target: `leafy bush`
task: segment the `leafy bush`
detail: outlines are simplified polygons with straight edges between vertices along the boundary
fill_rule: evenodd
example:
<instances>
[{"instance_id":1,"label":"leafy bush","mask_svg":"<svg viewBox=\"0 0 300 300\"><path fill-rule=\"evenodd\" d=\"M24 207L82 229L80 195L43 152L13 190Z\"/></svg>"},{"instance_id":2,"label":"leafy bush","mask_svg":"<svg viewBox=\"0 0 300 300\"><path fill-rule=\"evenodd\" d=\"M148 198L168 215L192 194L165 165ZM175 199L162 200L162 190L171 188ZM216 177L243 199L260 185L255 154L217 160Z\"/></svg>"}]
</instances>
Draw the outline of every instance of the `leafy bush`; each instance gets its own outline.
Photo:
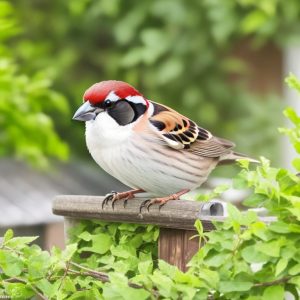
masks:
<instances>
[{"instance_id":1,"label":"leafy bush","mask_svg":"<svg viewBox=\"0 0 300 300\"><path fill-rule=\"evenodd\" d=\"M77 107L84 90L94 82L109 79L115 79L127 81L139 88L150 99L161 102L177 109L217 134L234 140L243 152L270 156L278 148L274 146L276 135L275 126L281 111L279 97L248 95L243 81L234 86L229 78L233 73L247 79L247 67L232 52L232 48L242 40L252 38L254 51L268 41L280 46L299 39L299 26L300 6L297 0L286 1L282 0L274 1L239 0L235 1L209 0L194 1L176 0L132 0L128 1L112 0L35 1L19 0L13 1L23 26L23 33L13 51L26 70L51 69L55 75L55 87L67 96L72 107ZM56 121L60 126L61 132L73 147L73 151L81 150L86 153L80 125L75 124L72 130L66 130L69 125L57 117ZM74 131L75 125L81 132ZM242 134L237 133L237 127Z\"/></svg>"},{"instance_id":2,"label":"leafy bush","mask_svg":"<svg viewBox=\"0 0 300 300\"><path fill-rule=\"evenodd\" d=\"M1 91L0 106L0 125L1 129L0 140L0 156L12 156L40 167L47 167L49 157L55 157L64 160L68 157L68 148L55 131L55 126L48 113L55 111L56 115L64 116L68 115L68 105L65 98L59 93L50 88L52 83L48 72L35 72L31 74L21 71L18 63L14 56L10 46L8 44L12 37L20 33L20 29L12 5L5 1L0 1L0 42L2 43L0 49L0 87Z\"/></svg>"},{"instance_id":3,"label":"leafy bush","mask_svg":"<svg viewBox=\"0 0 300 300\"><path fill-rule=\"evenodd\" d=\"M119 299L122 295L130 299L147 299L151 292L142 286L131 282L129 286L125 273L132 277L138 274L145 277L152 272L157 256L157 249L156 242L159 234L158 229L152 226L141 226L129 224L108 224L101 222L84 221L72 230L70 243L63 252L57 248L53 248L50 255L47 251L43 251L36 245L27 245L37 237L14 237L11 229L6 233L0 249L0 265L3 272L0 276L0 295L8 295L14 299L27 299L37 294L43 299L104 299Z\"/></svg>"},{"instance_id":4,"label":"leafy bush","mask_svg":"<svg viewBox=\"0 0 300 300\"><path fill-rule=\"evenodd\" d=\"M53 247L51 254L34 245L28 245L36 238L14 237L11 230L7 231L0 247L0 266L2 270L0 277L0 295L8 295L13 299L28 299L37 294L43 299L123 299L127 300L154 299L236 299L258 300L281 299L288 293L295 299L299 299L300 276L300 177L286 170L271 167L269 161L262 157L260 166L252 170L247 161L240 161L241 171L233 181L235 188L252 188L252 193L243 203L250 207L265 207L274 220L270 223L263 223L253 211L241 212L235 207L229 204L229 216L224 223L214 222L216 230L204 233L201 222L197 220L195 225L200 241L205 241L205 245L200 248L189 263L189 269L185 273L161 260L157 260L157 239L160 231L156 227L127 224L112 224L96 221L82 221L70 231L70 243L64 251ZM285 113L295 124L294 128L284 131L289 135L298 152L300 143L300 119L290 107ZM288 83L298 89L299 83L294 76L289 76ZM299 169L296 159L295 166Z\"/></svg>"}]
</instances>

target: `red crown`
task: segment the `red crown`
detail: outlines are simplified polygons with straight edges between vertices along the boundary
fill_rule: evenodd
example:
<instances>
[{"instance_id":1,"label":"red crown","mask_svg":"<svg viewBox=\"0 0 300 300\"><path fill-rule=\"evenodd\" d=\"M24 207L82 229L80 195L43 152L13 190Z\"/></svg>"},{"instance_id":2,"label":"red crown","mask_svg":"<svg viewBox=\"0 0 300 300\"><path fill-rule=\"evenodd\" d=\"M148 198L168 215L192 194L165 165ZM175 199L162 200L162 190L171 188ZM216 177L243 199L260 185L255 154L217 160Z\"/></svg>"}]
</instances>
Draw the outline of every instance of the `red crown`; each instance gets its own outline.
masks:
<instances>
[{"instance_id":1,"label":"red crown","mask_svg":"<svg viewBox=\"0 0 300 300\"><path fill-rule=\"evenodd\" d=\"M95 84L86 90L83 97L84 101L88 101L92 103L92 104L96 104L100 103L105 100L108 94L113 91L114 93L122 99L122 98L126 98L128 96L135 96L137 95L142 96L136 89L127 83L125 82L113 80L109 80L107 81L103 81Z\"/></svg>"}]
</instances>

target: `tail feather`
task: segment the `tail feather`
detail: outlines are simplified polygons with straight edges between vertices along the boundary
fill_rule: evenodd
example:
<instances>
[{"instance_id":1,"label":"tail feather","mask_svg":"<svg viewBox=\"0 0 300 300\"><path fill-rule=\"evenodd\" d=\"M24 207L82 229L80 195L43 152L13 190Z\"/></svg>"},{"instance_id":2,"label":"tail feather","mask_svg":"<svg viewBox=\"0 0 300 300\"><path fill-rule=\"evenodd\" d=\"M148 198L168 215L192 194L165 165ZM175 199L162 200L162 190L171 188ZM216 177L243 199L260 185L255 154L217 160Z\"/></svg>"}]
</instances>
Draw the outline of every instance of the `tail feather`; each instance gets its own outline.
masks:
<instances>
[{"instance_id":1,"label":"tail feather","mask_svg":"<svg viewBox=\"0 0 300 300\"><path fill-rule=\"evenodd\" d=\"M237 160L240 159L245 159L253 163L259 163L259 161L244 154L236 152L231 152L229 153L224 155L220 157L218 165L228 164L233 163Z\"/></svg>"}]
</instances>

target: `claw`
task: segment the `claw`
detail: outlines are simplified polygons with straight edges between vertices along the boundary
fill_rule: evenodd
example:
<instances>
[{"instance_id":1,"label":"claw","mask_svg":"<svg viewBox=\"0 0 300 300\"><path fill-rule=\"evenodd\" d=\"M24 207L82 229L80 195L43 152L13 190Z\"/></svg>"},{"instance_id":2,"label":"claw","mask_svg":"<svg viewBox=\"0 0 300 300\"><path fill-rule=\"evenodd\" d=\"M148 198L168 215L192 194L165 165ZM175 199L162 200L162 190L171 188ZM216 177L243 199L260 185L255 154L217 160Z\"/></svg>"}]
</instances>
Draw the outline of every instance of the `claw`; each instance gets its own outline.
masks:
<instances>
[{"instance_id":1,"label":"claw","mask_svg":"<svg viewBox=\"0 0 300 300\"><path fill-rule=\"evenodd\" d=\"M146 208L149 213L150 208L155 202L154 203L151 199L150 202L147 204Z\"/></svg>"},{"instance_id":2,"label":"claw","mask_svg":"<svg viewBox=\"0 0 300 300\"><path fill-rule=\"evenodd\" d=\"M142 209L145 207L147 207L148 212L149 211L147 205L147 203L151 201L151 199L146 199L148 200L143 201L140 206L139 211L141 213L142 213Z\"/></svg>"},{"instance_id":3,"label":"claw","mask_svg":"<svg viewBox=\"0 0 300 300\"><path fill-rule=\"evenodd\" d=\"M129 199L129 196L125 198L123 203L123 207L126 208L127 203Z\"/></svg>"},{"instance_id":4,"label":"claw","mask_svg":"<svg viewBox=\"0 0 300 300\"><path fill-rule=\"evenodd\" d=\"M118 198L116 195L112 200L112 208L114 211L115 204L118 199Z\"/></svg>"},{"instance_id":5,"label":"claw","mask_svg":"<svg viewBox=\"0 0 300 300\"><path fill-rule=\"evenodd\" d=\"M113 191L105 196L104 200L102 202L102 209L104 209L104 206L108 204L109 201L112 201L112 208L114 211L115 203L115 202L119 200L124 199L124 209L126 205L128 200L134 198L135 196L135 194L139 193L144 192L143 190L139 189L134 189L136 190L132 190L125 192L118 193L114 191Z\"/></svg>"},{"instance_id":6,"label":"claw","mask_svg":"<svg viewBox=\"0 0 300 300\"><path fill-rule=\"evenodd\" d=\"M118 192L112 191L111 193L107 194L102 202L102 209L104 209L104 205L107 205L110 200L114 201L112 200L116 197L117 193Z\"/></svg>"},{"instance_id":7,"label":"claw","mask_svg":"<svg viewBox=\"0 0 300 300\"><path fill-rule=\"evenodd\" d=\"M119 194L117 193L115 193L112 198L111 200L112 202L112 208L114 211L115 204L118 199L119 201Z\"/></svg>"},{"instance_id":8,"label":"claw","mask_svg":"<svg viewBox=\"0 0 300 300\"><path fill-rule=\"evenodd\" d=\"M154 204L158 202L156 201L159 199L155 198L153 199L148 199L142 202L141 206L140 207L140 214L145 206L148 212L150 211L150 207ZM162 206L166 203L164 203L159 206Z\"/></svg>"},{"instance_id":9,"label":"claw","mask_svg":"<svg viewBox=\"0 0 300 300\"><path fill-rule=\"evenodd\" d=\"M167 203L165 202L164 202L160 204L158 208L159 210L160 211L162 207Z\"/></svg>"}]
</instances>

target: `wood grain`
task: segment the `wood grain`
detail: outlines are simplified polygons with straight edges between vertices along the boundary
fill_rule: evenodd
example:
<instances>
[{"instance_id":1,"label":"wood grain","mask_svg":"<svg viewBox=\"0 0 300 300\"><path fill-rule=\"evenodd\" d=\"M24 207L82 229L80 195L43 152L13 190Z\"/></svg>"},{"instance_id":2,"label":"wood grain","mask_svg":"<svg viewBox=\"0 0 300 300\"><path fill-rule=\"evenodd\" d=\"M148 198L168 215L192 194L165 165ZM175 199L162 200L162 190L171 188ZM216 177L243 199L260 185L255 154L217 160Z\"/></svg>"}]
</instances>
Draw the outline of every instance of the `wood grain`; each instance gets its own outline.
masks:
<instances>
[{"instance_id":1,"label":"wood grain","mask_svg":"<svg viewBox=\"0 0 300 300\"><path fill-rule=\"evenodd\" d=\"M201 220L205 231L209 231L215 229L211 221L218 221L223 222L226 218L226 203L223 203L223 209L208 209L208 202L203 202L184 200L170 201L159 210L157 204L151 207L149 212L144 208L140 214L139 208L144 198L135 198L128 201L126 208L123 207L123 200L117 202L113 211L110 203L102 208L102 202L104 197L100 196L68 195L62 195L55 197L53 204L53 214L79 219L96 219L113 222L123 222L141 224L154 224L164 228L174 228L179 229L194 230L194 224L197 219ZM268 223L276 219L273 217L261 217L261 221ZM209 213L216 214L218 215L209 215Z\"/></svg>"},{"instance_id":2,"label":"wood grain","mask_svg":"<svg viewBox=\"0 0 300 300\"><path fill-rule=\"evenodd\" d=\"M213 229L212 221L212 216L202 216L203 203L194 201L182 200L169 202L159 210L157 204L151 207L149 212L144 208L140 214L139 209L141 202L146 199L136 198L128 201L126 208L123 207L123 200L117 202L113 211L110 203L102 209L101 205L104 197L96 196L84 196L64 195L62 196L57 196L53 203L53 214L80 219L98 219L113 222L124 222L140 224L154 224L166 228L174 228L179 229L194 230L194 224L196 219L200 218L203 222L204 230L208 231ZM213 219L224 220L224 217L220 216L215 216Z\"/></svg>"},{"instance_id":3,"label":"wood grain","mask_svg":"<svg viewBox=\"0 0 300 300\"><path fill-rule=\"evenodd\" d=\"M161 227L160 232L158 247L158 254L159 258L164 260L169 263L176 266L183 271L187 271L187 264L193 256L199 249L199 238L196 237L192 239L190 238L198 233L195 231L178 229L162 228Z\"/></svg>"}]
</instances>

